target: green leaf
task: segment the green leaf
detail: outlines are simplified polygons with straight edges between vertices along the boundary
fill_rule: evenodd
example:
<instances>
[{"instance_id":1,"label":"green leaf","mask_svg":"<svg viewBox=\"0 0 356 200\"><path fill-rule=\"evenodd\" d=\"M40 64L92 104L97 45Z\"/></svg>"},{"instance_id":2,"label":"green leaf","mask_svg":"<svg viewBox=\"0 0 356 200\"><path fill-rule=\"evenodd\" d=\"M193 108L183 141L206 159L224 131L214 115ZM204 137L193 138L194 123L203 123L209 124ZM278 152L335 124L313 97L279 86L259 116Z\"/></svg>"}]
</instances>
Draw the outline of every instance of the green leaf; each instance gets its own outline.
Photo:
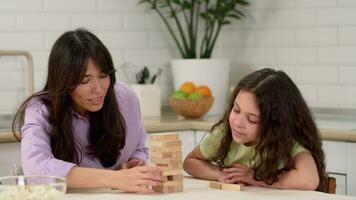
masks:
<instances>
[{"instance_id":1,"label":"green leaf","mask_svg":"<svg viewBox=\"0 0 356 200\"><path fill-rule=\"evenodd\" d=\"M138 3L138 4L147 3L153 3L149 0L140 0Z\"/></svg>"},{"instance_id":2,"label":"green leaf","mask_svg":"<svg viewBox=\"0 0 356 200\"><path fill-rule=\"evenodd\" d=\"M247 6L245 5L249 5L249 2L244 0L235 0L236 3L242 5Z\"/></svg>"},{"instance_id":3,"label":"green leaf","mask_svg":"<svg viewBox=\"0 0 356 200\"><path fill-rule=\"evenodd\" d=\"M181 6L182 4L180 0L170 0L173 4L177 4L177 5Z\"/></svg>"},{"instance_id":4,"label":"green leaf","mask_svg":"<svg viewBox=\"0 0 356 200\"><path fill-rule=\"evenodd\" d=\"M232 18L239 20L241 20L241 17L235 14L230 14L226 16Z\"/></svg>"},{"instance_id":5,"label":"green leaf","mask_svg":"<svg viewBox=\"0 0 356 200\"><path fill-rule=\"evenodd\" d=\"M238 15L244 17L245 15L240 11L236 9L233 11L233 12Z\"/></svg>"},{"instance_id":6,"label":"green leaf","mask_svg":"<svg viewBox=\"0 0 356 200\"><path fill-rule=\"evenodd\" d=\"M229 21L225 21L221 23L223 24L221 25L227 25L232 23Z\"/></svg>"},{"instance_id":7,"label":"green leaf","mask_svg":"<svg viewBox=\"0 0 356 200\"><path fill-rule=\"evenodd\" d=\"M193 8L193 4L189 1L184 1L182 7L185 9L191 10Z\"/></svg>"}]
</instances>

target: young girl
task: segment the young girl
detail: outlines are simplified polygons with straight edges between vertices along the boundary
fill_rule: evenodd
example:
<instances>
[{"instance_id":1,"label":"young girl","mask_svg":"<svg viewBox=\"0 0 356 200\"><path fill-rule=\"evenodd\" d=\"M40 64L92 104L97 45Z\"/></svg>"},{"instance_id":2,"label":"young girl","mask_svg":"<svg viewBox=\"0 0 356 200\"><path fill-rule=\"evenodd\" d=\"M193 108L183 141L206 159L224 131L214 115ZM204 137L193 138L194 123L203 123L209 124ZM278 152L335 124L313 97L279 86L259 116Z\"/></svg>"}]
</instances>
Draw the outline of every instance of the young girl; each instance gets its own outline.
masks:
<instances>
[{"instance_id":1,"label":"young girl","mask_svg":"<svg viewBox=\"0 0 356 200\"><path fill-rule=\"evenodd\" d=\"M14 134L16 128L20 128L22 138L21 145L22 163L25 175L53 175L67 178L68 187L77 188L100 187L107 187L132 192L151 192L150 186L158 186L162 184L163 178L161 169L153 166L144 166L149 154L145 146L146 134L143 124L138 100L133 90L123 83L116 83L115 71L111 56L107 49L95 35L83 29L73 31L69 31L60 36L54 45L49 56L47 81L44 89L33 95L23 103L16 116L13 125Z\"/></svg>"},{"instance_id":2,"label":"young girl","mask_svg":"<svg viewBox=\"0 0 356 200\"><path fill-rule=\"evenodd\" d=\"M325 167L321 141L318 131L311 114L299 90L289 77L283 72L270 69L263 69L254 72L242 79L233 92L229 107L222 120L213 127L209 136L186 157L184 163L184 169L191 175L201 179L216 180L226 183L234 183L283 189L323 190Z\"/></svg>"}]
</instances>

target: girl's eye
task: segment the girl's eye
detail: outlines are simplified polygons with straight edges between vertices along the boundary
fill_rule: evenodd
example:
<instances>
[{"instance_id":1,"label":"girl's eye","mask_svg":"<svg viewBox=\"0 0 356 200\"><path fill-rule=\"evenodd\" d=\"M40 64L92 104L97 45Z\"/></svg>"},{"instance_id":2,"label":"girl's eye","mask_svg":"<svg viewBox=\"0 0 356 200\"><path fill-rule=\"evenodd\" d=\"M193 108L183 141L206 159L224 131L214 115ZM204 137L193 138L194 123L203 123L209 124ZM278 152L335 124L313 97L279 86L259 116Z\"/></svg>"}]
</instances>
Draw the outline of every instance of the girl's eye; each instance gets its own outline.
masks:
<instances>
[{"instance_id":1,"label":"girl's eye","mask_svg":"<svg viewBox=\"0 0 356 200\"><path fill-rule=\"evenodd\" d=\"M233 108L233 110L235 113L239 113L240 111L241 110L237 108Z\"/></svg>"},{"instance_id":2,"label":"girl's eye","mask_svg":"<svg viewBox=\"0 0 356 200\"><path fill-rule=\"evenodd\" d=\"M83 84L87 84L89 81L89 79L85 79L80 83Z\"/></svg>"},{"instance_id":3,"label":"girl's eye","mask_svg":"<svg viewBox=\"0 0 356 200\"><path fill-rule=\"evenodd\" d=\"M248 121L251 123L255 124L259 123L259 120L256 118L252 117L248 117Z\"/></svg>"},{"instance_id":4,"label":"girl's eye","mask_svg":"<svg viewBox=\"0 0 356 200\"><path fill-rule=\"evenodd\" d=\"M104 78L108 77L108 74L104 73L106 74L102 74L101 73L100 78Z\"/></svg>"}]
</instances>

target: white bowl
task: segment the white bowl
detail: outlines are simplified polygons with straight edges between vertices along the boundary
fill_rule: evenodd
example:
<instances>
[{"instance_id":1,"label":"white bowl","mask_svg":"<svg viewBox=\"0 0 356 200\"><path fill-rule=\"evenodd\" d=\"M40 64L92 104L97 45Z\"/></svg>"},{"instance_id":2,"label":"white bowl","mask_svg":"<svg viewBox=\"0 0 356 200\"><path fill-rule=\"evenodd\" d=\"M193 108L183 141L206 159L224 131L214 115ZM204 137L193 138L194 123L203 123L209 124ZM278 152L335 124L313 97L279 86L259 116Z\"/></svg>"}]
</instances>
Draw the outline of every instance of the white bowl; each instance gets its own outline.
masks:
<instances>
[{"instance_id":1,"label":"white bowl","mask_svg":"<svg viewBox=\"0 0 356 200\"><path fill-rule=\"evenodd\" d=\"M7 176L5 177L0 177L0 199L13 200L59 200L63 199L64 193L65 195L67 185L66 183L66 179L64 178L52 176Z\"/></svg>"}]
</instances>

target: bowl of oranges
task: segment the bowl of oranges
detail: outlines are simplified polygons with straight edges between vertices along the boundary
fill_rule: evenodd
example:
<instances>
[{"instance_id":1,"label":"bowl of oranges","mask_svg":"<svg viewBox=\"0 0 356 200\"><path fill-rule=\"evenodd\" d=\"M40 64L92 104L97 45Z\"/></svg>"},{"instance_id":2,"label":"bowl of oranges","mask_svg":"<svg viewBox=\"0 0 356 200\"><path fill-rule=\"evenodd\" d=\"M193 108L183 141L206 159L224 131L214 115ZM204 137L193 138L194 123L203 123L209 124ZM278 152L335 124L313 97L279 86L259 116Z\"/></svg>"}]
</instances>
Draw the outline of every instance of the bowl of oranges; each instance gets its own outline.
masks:
<instances>
[{"instance_id":1,"label":"bowl of oranges","mask_svg":"<svg viewBox=\"0 0 356 200\"><path fill-rule=\"evenodd\" d=\"M213 104L214 100L211 89L205 85L196 85L192 82L184 82L179 88L179 90L176 90L171 96L169 100L170 105L177 114L181 115L186 118L199 118L209 111Z\"/></svg>"}]
</instances>

